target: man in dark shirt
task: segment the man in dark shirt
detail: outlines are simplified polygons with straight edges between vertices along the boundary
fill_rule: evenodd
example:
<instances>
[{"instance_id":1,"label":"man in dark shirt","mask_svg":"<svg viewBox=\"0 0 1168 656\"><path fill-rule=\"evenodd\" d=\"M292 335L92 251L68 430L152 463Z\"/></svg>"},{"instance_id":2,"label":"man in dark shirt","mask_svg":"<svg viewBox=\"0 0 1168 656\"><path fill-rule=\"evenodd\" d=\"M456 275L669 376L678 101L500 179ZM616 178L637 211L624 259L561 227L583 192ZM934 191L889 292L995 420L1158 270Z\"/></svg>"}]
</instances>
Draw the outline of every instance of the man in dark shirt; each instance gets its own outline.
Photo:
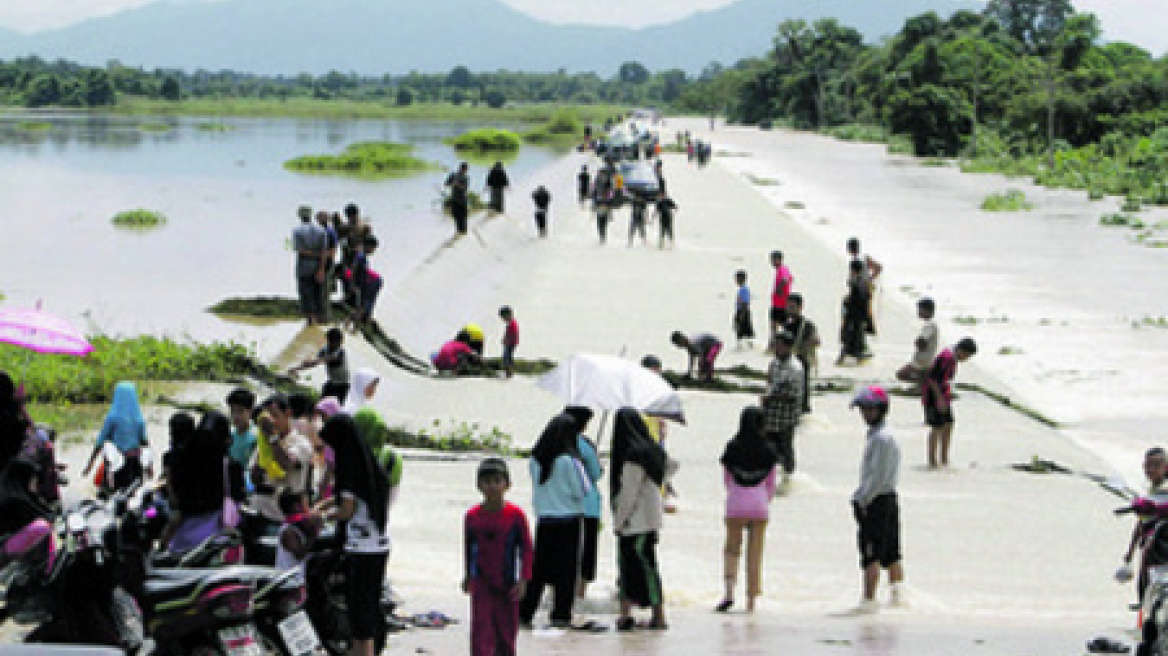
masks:
<instances>
[{"instance_id":1,"label":"man in dark shirt","mask_svg":"<svg viewBox=\"0 0 1168 656\"><path fill-rule=\"evenodd\" d=\"M469 185L468 166L466 162L462 162L456 172L449 174L444 185L450 190L449 205L451 213L455 221L457 234L464 236L467 232L468 202L467 194Z\"/></svg>"}]
</instances>

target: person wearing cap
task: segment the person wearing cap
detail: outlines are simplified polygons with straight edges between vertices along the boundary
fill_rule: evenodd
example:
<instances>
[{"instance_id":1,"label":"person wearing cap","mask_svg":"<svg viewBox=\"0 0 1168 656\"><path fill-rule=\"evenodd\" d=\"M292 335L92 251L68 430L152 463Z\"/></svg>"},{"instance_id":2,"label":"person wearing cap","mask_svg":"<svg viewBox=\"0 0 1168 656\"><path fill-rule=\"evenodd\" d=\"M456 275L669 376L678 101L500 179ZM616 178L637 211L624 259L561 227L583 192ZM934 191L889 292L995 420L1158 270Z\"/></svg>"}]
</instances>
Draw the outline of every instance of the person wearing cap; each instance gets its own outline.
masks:
<instances>
[{"instance_id":1,"label":"person wearing cap","mask_svg":"<svg viewBox=\"0 0 1168 656\"><path fill-rule=\"evenodd\" d=\"M858 408L865 423L868 427L860 471L860 482L851 499L855 519L858 525L858 545L862 573L862 598L854 612L867 614L877 611L876 593L881 569L887 570L891 589L892 603L897 606L903 601L901 592L904 576L900 546L899 508L896 492L901 458L900 449L885 421L889 408L889 396L883 388L876 386L863 388L853 399L851 407Z\"/></svg>"},{"instance_id":2,"label":"person wearing cap","mask_svg":"<svg viewBox=\"0 0 1168 656\"><path fill-rule=\"evenodd\" d=\"M952 409L952 382L957 372L958 363L966 361L978 352L976 342L971 338L965 337L952 347L944 349L935 359L922 384L922 401L924 408L925 420L929 427L928 442L928 462L930 468L947 467L949 463L949 453L952 434L955 421Z\"/></svg>"},{"instance_id":3,"label":"person wearing cap","mask_svg":"<svg viewBox=\"0 0 1168 656\"><path fill-rule=\"evenodd\" d=\"M324 292L325 272L325 256L328 245L327 236L323 228L312 221L313 216L312 209L307 206L300 206L298 213L301 223L292 232L292 247L296 255L295 271L300 309L309 325L322 322L324 314L322 302Z\"/></svg>"},{"instance_id":4,"label":"person wearing cap","mask_svg":"<svg viewBox=\"0 0 1168 656\"><path fill-rule=\"evenodd\" d=\"M765 431L767 439L773 446L785 474L782 485L786 486L795 470L796 462L794 447L795 430L802 413L804 376L801 363L792 356L792 347L796 337L787 331L780 331L773 337L771 349L775 353L768 370L768 383L760 404L765 410Z\"/></svg>"}]
</instances>

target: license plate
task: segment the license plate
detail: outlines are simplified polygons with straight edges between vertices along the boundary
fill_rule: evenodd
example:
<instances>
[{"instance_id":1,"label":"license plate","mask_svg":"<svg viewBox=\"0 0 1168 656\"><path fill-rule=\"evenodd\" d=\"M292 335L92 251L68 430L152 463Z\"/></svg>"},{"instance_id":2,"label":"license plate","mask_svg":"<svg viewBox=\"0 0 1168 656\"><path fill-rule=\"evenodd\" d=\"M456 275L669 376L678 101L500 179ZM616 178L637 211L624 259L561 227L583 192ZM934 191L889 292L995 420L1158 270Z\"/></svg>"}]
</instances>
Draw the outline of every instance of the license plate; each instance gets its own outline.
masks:
<instances>
[{"instance_id":1,"label":"license plate","mask_svg":"<svg viewBox=\"0 0 1168 656\"><path fill-rule=\"evenodd\" d=\"M316 652L321 646L318 635L304 611L299 611L279 623L278 628L288 652L293 656L302 656Z\"/></svg>"},{"instance_id":2,"label":"license plate","mask_svg":"<svg viewBox=\"0 0 1168 656\"><path fill-rule=\"evenodd\" d=\"M264 656L255 628L249 624L244 626L230 627L219 630L218 636L227 656Z\"/></svg>"}]
</instances>

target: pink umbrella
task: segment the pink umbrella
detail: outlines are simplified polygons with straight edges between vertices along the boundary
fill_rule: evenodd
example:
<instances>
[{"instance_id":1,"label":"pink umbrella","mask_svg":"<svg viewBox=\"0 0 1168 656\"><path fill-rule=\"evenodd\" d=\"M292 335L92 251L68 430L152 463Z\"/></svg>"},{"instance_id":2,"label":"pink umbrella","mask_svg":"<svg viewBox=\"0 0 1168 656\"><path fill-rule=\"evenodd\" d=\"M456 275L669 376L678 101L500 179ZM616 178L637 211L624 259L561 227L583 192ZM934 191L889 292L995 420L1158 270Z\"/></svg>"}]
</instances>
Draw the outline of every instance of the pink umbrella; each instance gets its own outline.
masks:
<instances>
[{"instance_id":1,"label":"pink umbrella","mask_svg":"<svg viewBox=\"0 0 1168 656\"><path fill-rule=\"evenodd\" d=\"M95 349L86 339L82 333L61 319L37 309L0 307L0 342L8 343L40 353L50 353L85 356Z\"/></svg>"}]
</instances>

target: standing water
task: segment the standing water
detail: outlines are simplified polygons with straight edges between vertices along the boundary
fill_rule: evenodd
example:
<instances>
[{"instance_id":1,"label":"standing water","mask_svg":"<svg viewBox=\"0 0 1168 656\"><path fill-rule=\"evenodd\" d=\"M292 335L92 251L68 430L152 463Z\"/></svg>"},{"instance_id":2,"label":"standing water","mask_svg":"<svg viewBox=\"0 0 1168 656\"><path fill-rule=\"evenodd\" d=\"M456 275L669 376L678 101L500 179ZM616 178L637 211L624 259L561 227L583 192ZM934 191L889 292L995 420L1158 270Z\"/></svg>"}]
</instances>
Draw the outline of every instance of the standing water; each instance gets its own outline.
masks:
<instances>
[{"instance_id":1,"label":"standing water","mask_svg":"<svg viewBox=\"0 0 1168 656\"><path fill-rule=\"evenodd\" d=\"M285 160L308 154L336 154L355 141L381 140L413 144L419 158L450 168L461 158L443 139L483 125L456 121L419 121L130 117L49 113L0 115L0 195L6 214L0 248L0 291L10 304L31 305L42 299L48 310L110 335L149 333L200 339L243 339L243 329L204 311L226 297L268 295L295 297L289 239L299 205L339 212L347 202L357 202L382 242L375 263L390 288L453 231L435 206L446 171L428 171L407 177L373 181L334 176L304 175L283 169ZM135 207L159 211L168 217L165 226L146 230L124 230L111 225L113 215ZM514 178L532 172L559 156L549 148L526 146L506 165ZM289 323L283 329L262 332L261 354L280 348L297 326ZM472 190L482 190L487 165L471 163Z\"/></svg>"}]
</instances>

